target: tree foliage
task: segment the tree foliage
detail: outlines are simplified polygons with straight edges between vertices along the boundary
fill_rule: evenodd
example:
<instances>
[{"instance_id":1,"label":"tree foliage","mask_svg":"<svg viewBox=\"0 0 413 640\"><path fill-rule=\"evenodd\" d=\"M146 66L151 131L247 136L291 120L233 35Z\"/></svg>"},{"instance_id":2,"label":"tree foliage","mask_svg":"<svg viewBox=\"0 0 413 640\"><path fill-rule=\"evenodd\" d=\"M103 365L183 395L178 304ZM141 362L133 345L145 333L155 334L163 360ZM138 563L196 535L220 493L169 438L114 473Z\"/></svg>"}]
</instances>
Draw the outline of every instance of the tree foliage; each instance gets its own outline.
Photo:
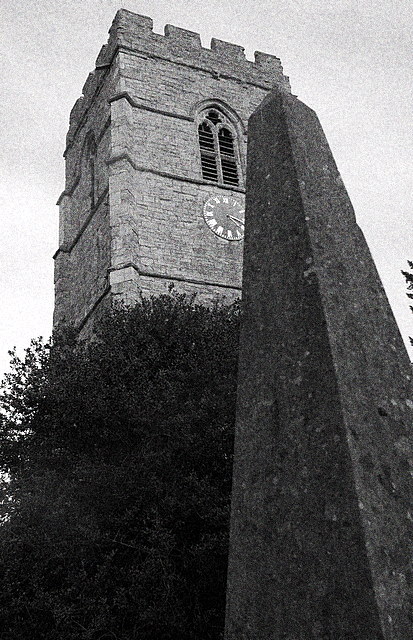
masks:
<instances>
[{"instance_id":1,"label":"tree foliage","mask_svg":"<svg viewBox=\"0 0 413 640\"><path fill-rule=\"evenodd\" d=\"M410 271L402 271L402 273L405 278L407 285L408 292L406 294L408 298L413 299L413 261L407 261L409 266ZM411 337L410 336L410 341L413 346L413 338ZM413 313L413 307L411 304L410 308Z\"/></svg>"},{"instance_id":2,"label":"tree foliage","mask_svg":"<svg viewBox=\"0 0 413 640\"><path fill-rule=\"evenodd\" d=\"M13 355L13 368L3 384L0 437L2 468L10 477L4 484L3 521L1 528L0 572L3 576L0 597L1 640L69 640L128 639L155 640L206 640L222 638L235 403L239 305L207 309L178 294L141 301L136 307L115 309L100 322L93 340L79 342L71 329L54 336L53 346L34 340L22 361Z\"/></svg>"}]
</instances>

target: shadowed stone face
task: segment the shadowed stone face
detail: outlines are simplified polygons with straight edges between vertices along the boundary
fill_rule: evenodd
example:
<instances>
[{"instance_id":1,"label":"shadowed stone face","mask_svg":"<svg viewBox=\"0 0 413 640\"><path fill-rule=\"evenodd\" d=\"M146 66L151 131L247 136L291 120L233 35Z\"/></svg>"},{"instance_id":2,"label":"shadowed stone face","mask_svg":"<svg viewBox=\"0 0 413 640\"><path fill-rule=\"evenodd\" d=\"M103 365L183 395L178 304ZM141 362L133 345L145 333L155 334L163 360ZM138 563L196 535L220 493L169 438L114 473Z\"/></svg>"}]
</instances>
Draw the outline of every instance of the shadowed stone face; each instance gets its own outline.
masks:
<instances>
[{"instance_id":1,"label":"shadowed stone face","mask_svg":"<svg viewBox=\"0 0 413 640\"><path fill-rule=\"evenodd\" d=\"M412 524L413 483L411 471L413 443L410 363L375 268L325 138L314 112L290 95L273 92L250 119L249 128L243 291L244 309L241 344L228 587L227 640L304 640L315 638L337 640L411 640L413 625L412 555L413 549Z\"/></svg>"}]
</instances>

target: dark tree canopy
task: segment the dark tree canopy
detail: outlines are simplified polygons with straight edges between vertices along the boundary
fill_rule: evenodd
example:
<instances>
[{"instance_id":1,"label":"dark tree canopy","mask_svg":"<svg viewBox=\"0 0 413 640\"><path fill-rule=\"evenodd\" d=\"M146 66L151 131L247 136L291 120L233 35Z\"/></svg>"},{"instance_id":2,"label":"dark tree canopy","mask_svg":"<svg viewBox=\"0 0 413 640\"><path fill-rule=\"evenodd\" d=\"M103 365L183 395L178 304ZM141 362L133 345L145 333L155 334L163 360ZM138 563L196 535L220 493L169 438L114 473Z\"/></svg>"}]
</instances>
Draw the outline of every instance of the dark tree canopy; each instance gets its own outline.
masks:
<instances>
[{"instance_id":1,"label":"dark tree canopy","mask_svg":"<svg viewBox=\"0 0 413 640\"><path fill-rule=\"evenodd\" d=\"M53 346L34 340L23 361L13 357L13 368L3 385L0 439L3 471L7 471L10 479L4 483L3 523L0 529L1 545L0 634L1 640L96 640L104 638L154 640L207 640L221 638L223 629L236 379L239 311L237 305L208 309L176 294L142 301L133 308L117 308L102 320L92 341L77 342L75 332L66 329L54 337Z\"/></svg>"},{"instance_id":2,"label":"dark tree canopy","mask_svg":"<svg viewBox=\"0 0 413 640\"><path fill-rule=\"evenodd\" d=\"M408 291L406 295L411 299L413 299L413 261L407 261L409 266L410 271L402 271L402 273L405 278L407 285L407 287ZM411 337L410 336L410 341L413 346L413 338ZM413 307L411 304L410 308L413 313Z\"/></svg>"}]
</instances>

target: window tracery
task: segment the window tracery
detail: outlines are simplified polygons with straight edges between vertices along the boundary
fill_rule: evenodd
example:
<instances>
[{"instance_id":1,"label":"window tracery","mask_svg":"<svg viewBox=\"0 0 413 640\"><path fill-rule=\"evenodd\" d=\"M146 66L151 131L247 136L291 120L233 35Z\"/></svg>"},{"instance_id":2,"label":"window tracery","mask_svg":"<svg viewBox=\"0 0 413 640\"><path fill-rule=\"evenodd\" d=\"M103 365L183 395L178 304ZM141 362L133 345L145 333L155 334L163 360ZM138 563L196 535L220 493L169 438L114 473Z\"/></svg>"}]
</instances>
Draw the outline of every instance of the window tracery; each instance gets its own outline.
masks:
<instances>
[{"instance_id":1,"label":"window tracery","mask_svg":"<svg viewBox=\"0 0 413 640\"><path fill-rule=\"evenodd\" d=\"M203 179L223 185L234 186L241 186L241 174L238 143L236 132L228 117L216 108L208 108L201 116L202 120L198 126L198 138L200 151L202 175Z\"/></svg>"}]
</instances>

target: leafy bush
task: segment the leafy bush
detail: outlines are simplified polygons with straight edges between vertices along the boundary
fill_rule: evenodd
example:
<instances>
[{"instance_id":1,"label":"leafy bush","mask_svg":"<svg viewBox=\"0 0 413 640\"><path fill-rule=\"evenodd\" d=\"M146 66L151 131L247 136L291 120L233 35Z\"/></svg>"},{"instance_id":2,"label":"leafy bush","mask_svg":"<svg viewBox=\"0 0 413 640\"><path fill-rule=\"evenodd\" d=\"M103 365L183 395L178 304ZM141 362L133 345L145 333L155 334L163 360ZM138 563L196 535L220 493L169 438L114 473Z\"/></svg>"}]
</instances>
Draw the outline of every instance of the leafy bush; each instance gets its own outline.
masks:
<instances>
[{"instance_id":1,"label":"leafy bush","mask_svg":"<svg viewBox=\"0 0 413 640\"><path fill-rule=\"evenodd\" d=\"M34 340L23 361L13 355L13 369L3 384L0 438L3 471L9 474L4 482L3 523L1 527L0 573L4 576L0 596L1 640L76 639L207 640L221 638L223 627L236 382L239 306L205 308L178 294L142 300L136 307L114 309L98 326L93 340L79 342L73 330L62 331L54 337L53 346Z\"/></svg>"}]
</instances>

